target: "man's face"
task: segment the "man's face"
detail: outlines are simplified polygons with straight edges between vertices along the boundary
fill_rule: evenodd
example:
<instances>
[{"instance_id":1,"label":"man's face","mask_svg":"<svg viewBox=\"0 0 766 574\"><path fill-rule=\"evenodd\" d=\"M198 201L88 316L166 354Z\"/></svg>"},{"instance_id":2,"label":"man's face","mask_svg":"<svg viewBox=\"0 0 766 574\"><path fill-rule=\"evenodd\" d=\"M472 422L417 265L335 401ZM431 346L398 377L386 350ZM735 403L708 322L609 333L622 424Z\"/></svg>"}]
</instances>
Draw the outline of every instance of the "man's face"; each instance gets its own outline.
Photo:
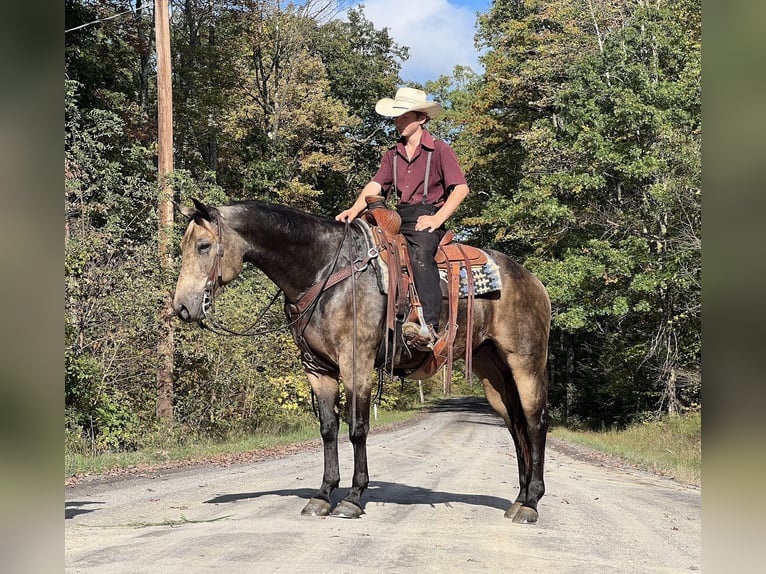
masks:
<instances>
[{"instance_id":1,"label":"man's face","mask_svg":"<svg viewBox=\"0 0 766 574\"><path fill-rule=\"evenodd\" d=\"M394 119L395 126L401 137L409 137L419 129L424 121L426 116L421 113L413 111L409 111L395 118Z\"/></svg>"}]
</instances>

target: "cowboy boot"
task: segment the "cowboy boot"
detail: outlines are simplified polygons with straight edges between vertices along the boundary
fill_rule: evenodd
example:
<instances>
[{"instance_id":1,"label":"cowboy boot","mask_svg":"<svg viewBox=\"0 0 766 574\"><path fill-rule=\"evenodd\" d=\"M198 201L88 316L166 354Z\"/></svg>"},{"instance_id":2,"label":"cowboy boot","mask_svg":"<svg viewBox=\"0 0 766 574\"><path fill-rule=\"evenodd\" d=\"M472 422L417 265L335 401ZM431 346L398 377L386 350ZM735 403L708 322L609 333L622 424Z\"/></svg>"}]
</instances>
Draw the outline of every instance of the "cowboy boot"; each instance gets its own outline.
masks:
<instances>
[{"instance_id":1,"label":"cowboy boot","mask_svg":"<svg viewBox=\"0 0 766 574\"><path fill-rule=\"evenodd\" d=\"M432 325L419 324L411 321L402 324L402 335L407 345L421 351L431 351L438 338L438 334Z\"/></svg>"}]
</instances>

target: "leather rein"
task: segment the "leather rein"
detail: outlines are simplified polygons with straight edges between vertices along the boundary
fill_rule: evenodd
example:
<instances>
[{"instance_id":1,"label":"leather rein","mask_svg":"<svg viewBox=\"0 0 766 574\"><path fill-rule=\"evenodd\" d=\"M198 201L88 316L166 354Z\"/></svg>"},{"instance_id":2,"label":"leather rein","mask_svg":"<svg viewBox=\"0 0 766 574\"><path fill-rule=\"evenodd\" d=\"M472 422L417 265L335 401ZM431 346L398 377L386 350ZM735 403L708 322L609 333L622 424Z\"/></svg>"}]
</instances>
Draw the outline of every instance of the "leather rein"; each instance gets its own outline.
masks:
<instances>
[{"instance_id":1,"label":"leather rein","mask_svg":"<svg viewBox=\"0 0 766 574\"><path fill-rule=\"evenodd\" d=\"M301 295L295 303L286 300L286 309L289 319L287 327L293 330L305 361L309 355L316 361L302 334L310 320L311 314L323 292L338 283L350 277L356 278L358 274L366 270L370 261L379 256L376 247L370 248L364 258L353 259L353 241L350 246L350 253L353 264L336 272L332 272L337 265L345 239L349 236L350 223L346 221L343 234L337 248L329 274L321 281L316 283ZM254 330L283 291L278 289L266 307L259 315L254 324L243 331L234 330L220 323L214 316L215 292L217 287L222 284L222 260L224 253L224 246L221 240L222 234L220 215L216 216L215 253L203 292L203 314L208 323L203 320L197 321L201 327L222 335L245 336L261 336L282 330L284 326L258 330Z\"/></svg>"}]
</instances>

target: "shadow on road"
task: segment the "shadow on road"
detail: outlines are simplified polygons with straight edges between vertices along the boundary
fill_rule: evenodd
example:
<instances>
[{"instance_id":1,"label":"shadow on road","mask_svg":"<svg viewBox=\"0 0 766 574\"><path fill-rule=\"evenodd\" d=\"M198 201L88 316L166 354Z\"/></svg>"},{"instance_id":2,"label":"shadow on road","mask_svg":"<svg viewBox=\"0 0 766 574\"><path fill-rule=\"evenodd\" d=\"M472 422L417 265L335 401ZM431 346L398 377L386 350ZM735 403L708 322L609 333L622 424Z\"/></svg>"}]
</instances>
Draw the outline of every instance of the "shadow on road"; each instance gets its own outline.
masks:
<instances>
[{"instance_id":1,"label":"shadow on road","mask_svg":"<svg viewBox=\"0 0 766 574\"><path fill-rule=\"evenodd\" d=\"M65 501L65 519L71 519L78 515L90 513L99 509L97 508L81 508L87 505L99 505L104 504L103 502L93 501Z\"/></svg>"},{"instance_id":2,"label":"shadow on road","mask_svg":"<svg viewBox=\"0 0 766 574\"><path fill-rule=\"evenodd\" d=\"M363 506L369 503L413 505L419 504L433 506L443 504L448 506L454 503L459 503L505 510L511 505L509 500L493 496L456 493L437 491L421 487L388 482L371 481L363 499ZM313 489L300 488L302 489L287 489L247 493L238 493L222 495L203 502L213 504L229 503L268 496L281 496L302 498L308 500L317 492ZM337 503L346 493L346 489L337 489L333 496L333 504Z\"/></svg>"},{"instance_id":3,"label":"shadow on road","mask_svg":"<svg viewBox=\"0 0 766 574\"><path fill-rule=\"evenodd\" d=\"M487 415L481 419L461 418L455 422L470 424L479 424L493 426L504 427L505 424L502 419L491 407L485 397L475 396L467 397L452 397L443 399L428 410L433 413L441 413L445 412L456 413L463 413L469 415Z\"/></svg>"},{"instance_id":4,"label":"shadow on road","mask_svg":"<svg viewBox=\"0 0 766 574\"><path fill-rule=\"evenodd\" d=\"M435 413L442 412L461 412L481 414L487 414L494 415L495 413L488 403L486 398L478 396L470 396L466 397L453 397L442 399L428 410Z\"/></svg>"}]
</instances>

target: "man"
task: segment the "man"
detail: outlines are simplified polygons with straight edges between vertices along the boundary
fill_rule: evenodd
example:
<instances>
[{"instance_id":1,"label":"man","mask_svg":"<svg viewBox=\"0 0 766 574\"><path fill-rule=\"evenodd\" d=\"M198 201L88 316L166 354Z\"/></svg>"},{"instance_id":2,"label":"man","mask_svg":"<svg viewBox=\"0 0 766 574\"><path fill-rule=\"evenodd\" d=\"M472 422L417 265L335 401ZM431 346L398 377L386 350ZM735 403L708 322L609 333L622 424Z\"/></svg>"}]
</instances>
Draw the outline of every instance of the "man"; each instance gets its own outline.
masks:
<instances>
[{"instance_id":1,"label":"man","mask_svg":"<svg viewBox=\"0 0 766 574\"><path fill-rule=\"evenodd\" d=\"M443 108L439 103L427 100L425 92L411 88L400 88L393 99L385 98L378 101L375 108L378 114L393 118L399 137L398 143L384 153L379 169L371 181L365 185L355 203L336 217L340 222L356 218L366 207L365 197L373 195L389 195L392 189L397 194L397 208L402 220L401 232L407 240L412 266L414 283L422 305L423 325L405 321L402 330L406 341L412 346L423 349L432 347L437 338L442 299L438 269L434 259L438 245L445 232L444 224L468 194L469 188L454 151L445 142L434 139L425 126L428 121L442 113Z\"/></svg>"}]
</instances>

